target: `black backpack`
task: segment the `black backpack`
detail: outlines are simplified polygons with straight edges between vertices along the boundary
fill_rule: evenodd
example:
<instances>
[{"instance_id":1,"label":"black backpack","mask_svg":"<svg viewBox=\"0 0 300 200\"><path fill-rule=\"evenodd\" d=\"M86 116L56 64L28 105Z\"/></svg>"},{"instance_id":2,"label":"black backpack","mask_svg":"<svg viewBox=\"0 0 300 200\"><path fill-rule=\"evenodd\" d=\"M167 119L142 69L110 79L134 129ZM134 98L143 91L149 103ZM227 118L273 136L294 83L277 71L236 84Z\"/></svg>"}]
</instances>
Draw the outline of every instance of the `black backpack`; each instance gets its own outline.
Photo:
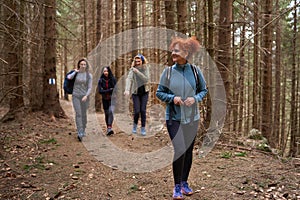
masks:
<instances>
[{"instance_id":1,"label":"black backpack","mask_svg":"<svg viewBox=\"0 0 300 200\"><path fill-rule=\"evenodd\" d=\"M71 70L71 71L67 73L65 77L64 82L63 88L64 90L67 94L71 94L73 93L73 89L75 81L75 79L77 75L77 72L75 75L73 78L74 79L68 79L67 76L75 71L73 70Z\"/></svg>"}]
</instances>

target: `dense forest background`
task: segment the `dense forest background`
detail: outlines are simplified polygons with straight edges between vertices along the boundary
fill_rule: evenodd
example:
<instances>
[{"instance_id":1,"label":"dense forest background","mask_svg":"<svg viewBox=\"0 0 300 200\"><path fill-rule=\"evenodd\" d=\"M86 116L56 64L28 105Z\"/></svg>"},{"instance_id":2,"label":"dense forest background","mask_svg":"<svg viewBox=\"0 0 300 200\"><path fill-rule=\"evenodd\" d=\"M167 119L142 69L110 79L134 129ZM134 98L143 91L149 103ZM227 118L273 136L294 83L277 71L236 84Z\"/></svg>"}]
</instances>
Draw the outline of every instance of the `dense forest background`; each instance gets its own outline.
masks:
<instances>
[{"instance_id":1,"label":"dense forest background","mask_svg":"<svg viewBox=\"0 0 300 200\"><path fill-rule=\"evenodd\" d=\"M156 27L174 30L188 36L196 36L215 63L223 80L226 96L227 112L222 134L227 135L233 139L239 136L247 135L251 130L259 129L272 148L278 149L280 154L286 156L300 156L300 75L299 56L300 52L299 31L299 14L300 4L299 0L267 0L263 1L227 0L202 1L198 0L113 0L109 1L105 0L13 0L7 1L1 0L0 7L1 11L0 38L1 42L0 71L0 100L1 106L9 108L7 114L2 118L3 122L24 118L28 112L44 111L54 118L65 117L64 112L60 105L60 99L67 99L62 88L63 80L66 73L76 66L78 60L83 57L88 57L90 52L100 43L113 36L128 30L149 27ZM169 52L158 49L139 49L139 42L134 51L122 55L110 64L118 80L126 73L130 66L132 56L138 52L142 53L153 63L165 65L171 65L169 59ZM208 96L203 105L204 127L208 127L211 120L211 95ZM95 104L97 112L101 110L100 98L95 89ZM158 102L153 91L149 106ZM209 87L209 94L215 92L217 88ZM208 81L216 77L210 76ZM115 44L121 48L122 44ZM155 83L152 88L155 92Z\"/></svg>"}]
</instances>

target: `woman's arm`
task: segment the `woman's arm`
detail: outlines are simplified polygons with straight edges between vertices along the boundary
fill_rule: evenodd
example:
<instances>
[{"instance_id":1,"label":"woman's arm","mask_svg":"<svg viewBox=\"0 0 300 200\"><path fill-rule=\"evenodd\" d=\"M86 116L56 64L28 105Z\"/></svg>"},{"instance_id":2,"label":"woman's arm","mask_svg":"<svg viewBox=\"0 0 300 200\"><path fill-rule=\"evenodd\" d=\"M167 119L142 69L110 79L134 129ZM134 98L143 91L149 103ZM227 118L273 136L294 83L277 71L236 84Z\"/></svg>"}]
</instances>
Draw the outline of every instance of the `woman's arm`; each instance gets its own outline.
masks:
<instances>
[{"instance_id":1,"label":"woman's arm","mask_svg":"<svg viewBox=\"0 0 300 200\"><path fill-rule=\"evenodd\" d=\"M200 69L198 68L195 69L198 71L199 87L199 91L194 97L197 102L201 102L206 95L208 91L206 86L206 82L205 81L202 73Z\"/></svg>"},{"instance_id":2,"label":"woman's arm","mask_svg":"<svg viewBox=\"0 0 300 200\"><path fill-rule=\"evenodd\" d=\"M166 78L166 74L168 69L166 68L163 72L160 78L160 82L157 89L156 93L156 97L162 101L165 102L169 103L173 102L175 95L172 93L170 91L167 84Z\"/></svg>"},{"instance_id":3,"label":"woman's arm","mask_svg":"<svg viewBox=\"0 0 300 200\"><path fill-rule=\"evenodd\" d=\"M68 79L71 80L72 80L77 72L75 69L73 72L68 75L67 76Z\"/></svg>"},{"instance_id":4,"label":"woman's arm","mask_svg":"<svg viewBox=\"0 0 300 200\"><path fill-rule=\"evenodd\" d=\"M88 83L87 87L88 85L88 89L86 93L86 96L89 96L91 94L92 88L92 74L88 73L89 78Z\"/></svg>"},{"instance_id":5,"label":"woman's arm","mask_svg":"<svg viewBox=\"0 0 300 200\"><path fill-rule=\"evenodd\" d=\"M135 71L136 75L140 77L144 82L148 82L150 79L150 72L148 71L150 71L148 66L144 66L145 68L145 73L140 72L142 71L137 70Z\"/></svg>"},{"instance_id":6,"label":"woman's arm","mask_svg":"<svg viewBox=\"0 0 300 200\"><path fill-rule=\"evenodd\" d=\"M133 78L133 72L131 68L126 79L125 92L128 92L129 94L131 86Z\"/></svg>"}]
</instances>

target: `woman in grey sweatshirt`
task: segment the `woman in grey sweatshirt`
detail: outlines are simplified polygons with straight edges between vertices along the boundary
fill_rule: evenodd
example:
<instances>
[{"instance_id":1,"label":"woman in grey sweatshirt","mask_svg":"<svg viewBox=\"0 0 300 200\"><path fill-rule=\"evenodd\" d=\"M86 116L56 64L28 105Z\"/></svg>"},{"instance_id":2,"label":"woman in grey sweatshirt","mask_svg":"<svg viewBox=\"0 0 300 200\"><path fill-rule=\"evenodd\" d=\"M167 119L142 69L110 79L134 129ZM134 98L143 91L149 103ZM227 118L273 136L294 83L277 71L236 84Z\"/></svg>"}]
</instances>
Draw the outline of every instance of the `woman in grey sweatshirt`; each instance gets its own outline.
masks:
<instances>
[{"instance_id":1,"label":"woman in grey sweatshirt","mask_svg":"<svg viewBox=\"0 0 300 200\"><path fill-rule=\"evenodd\" d=\"M73 73L69 74L67 78L72 80L75 76L75 81L72 96L72 100L74 109L76 114L75 119L77 130L78 137L77 135L78 141L82 141L82 137L85 136L85 130L87 122L87 110L89 103L89 98L88 98L91 93L92 87L92 76L90 72L89 74L89 67L88 63L86 59L80 59L77 65L77 69L75 69Z\"/></svg>"}]
</instances>

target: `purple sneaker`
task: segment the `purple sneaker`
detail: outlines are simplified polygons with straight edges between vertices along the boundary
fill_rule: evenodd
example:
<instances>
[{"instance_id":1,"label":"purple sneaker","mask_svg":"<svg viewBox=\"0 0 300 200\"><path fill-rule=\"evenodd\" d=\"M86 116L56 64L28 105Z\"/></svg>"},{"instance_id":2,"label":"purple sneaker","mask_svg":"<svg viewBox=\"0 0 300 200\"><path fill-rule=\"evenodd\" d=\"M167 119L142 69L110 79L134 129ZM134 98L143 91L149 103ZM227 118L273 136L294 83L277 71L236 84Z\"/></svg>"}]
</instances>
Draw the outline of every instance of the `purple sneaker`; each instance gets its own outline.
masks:
<instances>
[{"instance_id":1,"label":"purple sneaker","mask_svg":"<svg viewBox=\"0 0 300 200\"><path fill-rule=\"evenodd\" d=\"M181 191L181 185L180 184L176 184L173 191L173 200L180 200L184 199L183 195Z\"/></svg>"},{"instance_id":2,"label":"purple sneaker","mask_svg":"<svg viewBox=\"0 0 300 200\"><path fill-rule=\"evenodd\" d=\"M193 190L191 189L186 181L182 181L184 182L181 182L181 191L183 194L188 196L193 194Z\"/></svg>"}]
</instances>

